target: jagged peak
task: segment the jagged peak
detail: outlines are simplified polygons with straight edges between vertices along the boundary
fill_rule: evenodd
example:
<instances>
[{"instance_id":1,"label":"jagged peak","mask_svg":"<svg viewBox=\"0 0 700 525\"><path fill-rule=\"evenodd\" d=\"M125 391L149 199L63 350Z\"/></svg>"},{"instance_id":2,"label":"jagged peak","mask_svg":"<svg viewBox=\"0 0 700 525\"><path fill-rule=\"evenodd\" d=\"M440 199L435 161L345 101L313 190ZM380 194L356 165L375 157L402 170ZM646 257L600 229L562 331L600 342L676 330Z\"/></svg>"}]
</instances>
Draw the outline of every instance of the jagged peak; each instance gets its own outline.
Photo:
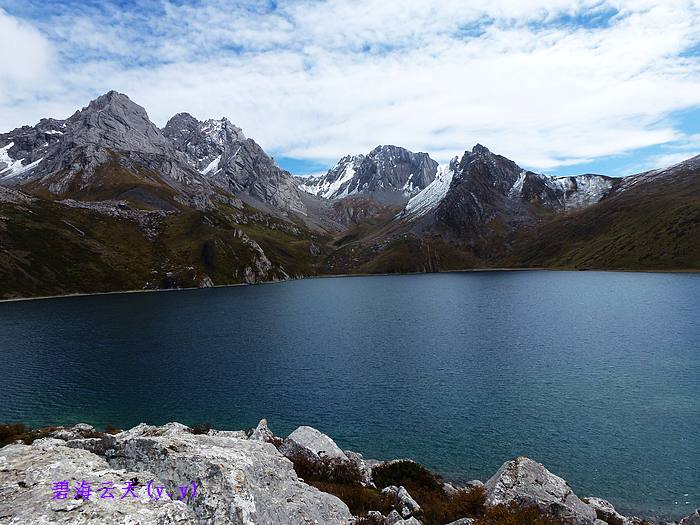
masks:
<instances>
[{"instance_id":1,"label":"jagged peak","mask_svg":"<svg viewBox=\"0 0 700 525\"><path fill-rule=\"evenodd\" d=\"M483 155L492 154L492 152L486 147L479 143L478 143L472 148L471 152L476 155Z\"/></svg>"},{"instance_id":2,"label":"jagged peak","mask_svg":"<svg viewBox=\"0 0 700 525\"><path fill-rule=\"evenodd\" d=\"M92 108L97 109L103 109L116 106L126 106L136 108L145 113L145 109L135 103L126 95L114 90L112 90L92 100L89 104L86 109Z\"/></svg>"}]
</instances>

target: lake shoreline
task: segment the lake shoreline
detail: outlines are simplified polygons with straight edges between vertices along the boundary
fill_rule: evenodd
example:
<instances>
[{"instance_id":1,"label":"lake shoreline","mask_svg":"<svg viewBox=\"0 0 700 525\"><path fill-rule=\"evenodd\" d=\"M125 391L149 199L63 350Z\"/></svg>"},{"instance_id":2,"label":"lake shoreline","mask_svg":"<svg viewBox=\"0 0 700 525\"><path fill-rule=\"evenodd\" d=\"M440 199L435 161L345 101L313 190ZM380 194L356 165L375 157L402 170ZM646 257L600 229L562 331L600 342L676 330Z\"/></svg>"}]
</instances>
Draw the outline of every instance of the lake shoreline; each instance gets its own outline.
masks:
<instances>
[{"instance_id":1,"label":"lake shoreline","mask_svg":"<svg viewBox=\"0 0 700 525\"><path fill-rule=\"evenodd\" d=\"M374 277L428 275L443 274L468 273L509 272L554 272L617 273L666 274L700 274L700 269L657 270L605 269L549 268L545 267L505 268L481 268L439 271L435 272L374 273L332 274L312 275L299 278L291 278L283 280L264 281L252 283L238 283L224 284L202 287L187 287L175 288L122 290L118 291L80 293L0 299L0 304L4 303L45 300L81 297L119 295L128 294L187 291L217 288L229 288L251 286L280 284L295 281L318 279L332 279L352 277Z\"/></svg>"},{"instance_id":2,"label":"lake shoreline","mask_svg":"<svg viewBox=\"0 0 700 525\"><path fill-rule=\"evenodd\" d=\"M581 525L695 525L699 511L684 517L620 514L608 500L592 496L578 497L564 479L549 471L544 465L524 456L508 459L489 479L454 483L410 459L375 460L366 458L360 453L341 449L332 438L312 427L302 425L286 437L274 435L264 418L256 427L244 430L217 430L207 426L189 427L173 421L159 427L142 423L128 430L99 431L87 424L30 429L17 427L17 434L8 435L8 425L1 425L4 440L0 445L7 468L0 469L0 480L8 481L14 513L21 513L31 506L33 515L48 515L64 510L82 513L106 512L89 506L78 510L67 498L65 509L55 507L60 501L48 505L34 486L45 485L48 492L54 480L29 474L48 461L59 479L78 480L108 474L118 477L118 468L135 472L134 479L150 479L141 470L153 473L171 490L162 503L167 506L174 502L171 472L186 473L189 481L207 489L198 498L187 499L191 513L183 523L201 522L201 511L238 515L243 509L247 498L224 501L231 488L217 474L220 470L247 473L235 488L235 492L247 494L258 503L252 512L266 512L266 506L276 506L275 512L289 513L290 523L301 515L316 522L343 524L365 519L360 523L421 525L427 523L480 525L480 519L494 512L517 514L532 508L555 523ZM286 504L274 498L268 502L271 483L279 491L296 493ZM258 464L264 465L265 477L259 480L255 470ZM7 495L0 495L0 511L7 502ZM288 505L295 498L304 504ZM9 476L15 476L17 483L9 483ZM146 524L155 516L144 515ZM22 509L16 506L17 501L23 501Z\"/></svg>"}]
</instances>

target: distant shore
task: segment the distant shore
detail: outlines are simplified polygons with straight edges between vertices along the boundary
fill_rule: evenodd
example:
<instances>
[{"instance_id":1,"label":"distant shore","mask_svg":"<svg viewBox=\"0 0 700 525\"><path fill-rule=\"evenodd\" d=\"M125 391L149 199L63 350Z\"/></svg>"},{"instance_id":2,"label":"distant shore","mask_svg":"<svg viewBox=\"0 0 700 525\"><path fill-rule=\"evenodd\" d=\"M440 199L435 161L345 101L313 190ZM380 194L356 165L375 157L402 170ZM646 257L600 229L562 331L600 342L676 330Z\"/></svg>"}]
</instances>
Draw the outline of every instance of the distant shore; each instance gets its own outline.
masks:
<instances>
[{"instance_id":1,"label":"distant shore","mask_svg":"<svg viewBox=\"0 0 700 525\"><path fill-rule=\"evenodd\" d=\"M694 274L700 274L700 269L648 270L624 269L601 269L530 267L519 268L503 267L499 268L480 268L438 271L434 272L373 273L331 274L312 275L299 278L293 278L282 280L263 281L251 283L236 283L216 285L204 287L188 287L153 289L143 289L97 292L71 293L56 295L21 297L0 299L0 303L80 297L145 293L188 291L205 289L277 284L293 281L315 279L328 279L354 277L371 277L417 275L427 275L457 273L519 272L534 271L606 273Z\"/></svg>"}]
</instances>

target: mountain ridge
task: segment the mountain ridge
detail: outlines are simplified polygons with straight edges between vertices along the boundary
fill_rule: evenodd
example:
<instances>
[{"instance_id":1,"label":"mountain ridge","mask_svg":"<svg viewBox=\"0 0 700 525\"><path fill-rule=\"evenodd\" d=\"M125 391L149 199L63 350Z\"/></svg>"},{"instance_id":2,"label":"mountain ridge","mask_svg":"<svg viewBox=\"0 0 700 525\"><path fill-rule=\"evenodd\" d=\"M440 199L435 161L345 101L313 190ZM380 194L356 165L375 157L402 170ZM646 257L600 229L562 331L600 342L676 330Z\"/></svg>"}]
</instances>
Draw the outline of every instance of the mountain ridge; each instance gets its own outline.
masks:
<instances>
[{"instance_id":1,"label":"mountain ridge","mask_svg":"<svg viewBox=\"0 0 700 525\"><path fill-rule=\"evenodd\" d=\"M256 282L332 274L412 272L504 267L666 270L700 268L700 155L664 169L618 178L587 174L571 177L553 177L529 171L478 144L442 167L425 153L415 153L397 146L377 146L368 155L345 156L327 174L306 183L281 168L257 143L226 118L201 121L186 113L175 114L161 130L151 122L145 109L113 90L94 100L65 120L47 119L0 135L0 296L7 297Z\"/></svg>"}]
</instances>

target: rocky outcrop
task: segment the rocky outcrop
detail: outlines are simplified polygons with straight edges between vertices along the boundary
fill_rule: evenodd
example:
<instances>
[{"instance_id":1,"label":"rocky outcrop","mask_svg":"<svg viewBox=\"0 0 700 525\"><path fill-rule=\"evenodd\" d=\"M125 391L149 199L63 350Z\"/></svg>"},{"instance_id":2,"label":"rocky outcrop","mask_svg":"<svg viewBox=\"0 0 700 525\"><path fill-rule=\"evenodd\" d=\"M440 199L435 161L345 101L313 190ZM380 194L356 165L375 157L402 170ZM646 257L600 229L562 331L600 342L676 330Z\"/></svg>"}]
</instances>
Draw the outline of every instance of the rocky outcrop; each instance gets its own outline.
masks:
<instances>
[{"instance_id":1,"label":"rocky outcrop","mask_svg":"<svg viewBox=\"0 0 700 525\"><path fill-rule=\"evenodd\" d=\"M299 481L292 465L272 444L257 440L224 435L193 434L188 427L173 422L160 428L143 424L114 436L106 434L98 438L72 439L75 435L63 434L67 441L49 438L30 445L11 445L0 450L0 479L4 488L0 495L0 516L10 519L9 523L124 523L131 515L140 524L192 523L243 524L346 524L351 517L348 507L337 498ZM93 482L111 481L118 482L134 479L139 481L139 497L132 502L100 500L51 499L52 483L61 480L72 482L90 478ZM150 501L143 484L152 479L165 487L163 498L155 503ZM177 501L182 486L188 487L193 481L196 485L196 495L189 489L187 501Z\"/></svg>"},{"instance_id":2,"label":"rocky outcrop","mask_svg":"<svg viewBox=\"0 0 700 525\"><path fill-rule=\"evenodd\" d=\"M0 523L17 524L44 523L96 523L108 525L125 523L160 524L164 525L169 523L186 524L198 523L192 507L165 494L157 501L149 498L144 480L153 480L159 485L164 484L152 472L112 468L106 459L88 451L66 447L66 441L54 438L46 438L35 442L32 446L12 445L0 449L0 478L2 485L0 492ZM77 499L70 492L65 499L52 499L53 484L66 480L72 488L84 480L91 483L95 494L91 497ZM141 482L135 490L136 498L130 497L120 500L123 484L135 478ZM116 489L116 499L102 498L99 490L104 482L113 482Z\"/></svg>"},{"instance_id":3,"label":"rocky outcrop","mask_svg":"<svg viewBox=\"0 0 700 525\"><path fill-rule=\"evenodd\" d=\"M551 473L542 465L525 457L519 457L505 463L485 484L486 494L486 506L492 506L514 502L519 505L528 506L536 506L547 514L563 519L570 523L577 525L592 525L597 517L595 511L576 496L568 485L565 480Z\"/></svg>"}]
</instances>

